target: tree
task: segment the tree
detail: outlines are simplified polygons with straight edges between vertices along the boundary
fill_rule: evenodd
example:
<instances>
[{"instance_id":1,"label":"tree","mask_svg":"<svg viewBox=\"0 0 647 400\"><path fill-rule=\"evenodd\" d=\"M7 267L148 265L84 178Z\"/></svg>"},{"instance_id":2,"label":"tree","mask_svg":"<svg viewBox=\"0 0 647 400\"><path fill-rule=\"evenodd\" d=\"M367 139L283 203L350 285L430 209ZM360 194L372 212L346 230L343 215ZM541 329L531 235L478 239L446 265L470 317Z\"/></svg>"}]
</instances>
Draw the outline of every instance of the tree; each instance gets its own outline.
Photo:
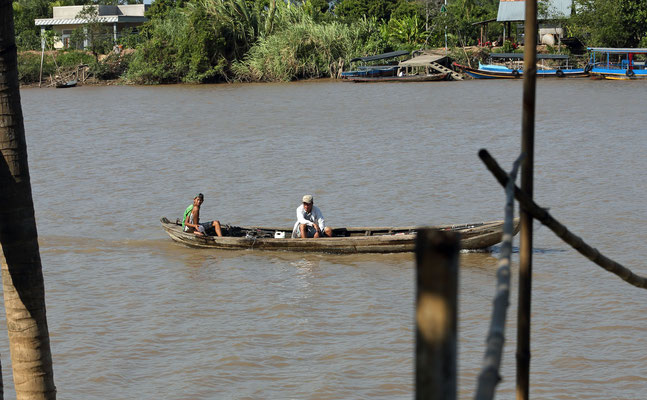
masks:
<instances>
[{"instance_id":1,"label":"tree","mask_svg":"<svg viewBox=\"0 0 647 400\"><path fill-rule=\"evenodd\" d=\"M0 243L3 252L2 263L2 278L7 324L16 396L19 400L52 399L56 398L45 303L44 285L28 166L24 126L20 101L12 6L11 0L0 0L0 232Z\"/></svg>"},{"instance_id":2,"label":"tree","mask_svg":"<svg viewBox=\"0 0 647 400\"><path fill-rule=\"evenodd\" d=\"M390 20L391 14L398 2L398 0L342 0L334 7L334 14L349 22L358 20L365 16L369 18L374 17L380 20L386 21Z\"/></svg>"},{"instance_id":3,"label":"tree","mask_svg":"<svg viewBox=\"0 0 647 400\"><path fill-rule=\"evenodd\" d=\"M568 25L572 33L585 43L594 46L625 47L637 47L647 36L647 2L631 0L574 0L575 15L570 20Z\"/></svg>"},{"instance_id":4,"label":"tree","mask_svg":"<svg viewBox=\"0 0 647 400\"><path fill-rule=\"evenodd\" d=\"M98 61L98 55L107 53L112 47L113 41L107 26L99 21L99 11L98 6L86 5L82 9L77 15L77 18L85 20L84 26L85 39L87 40L88 44L87 48L91 51L97 61Z\"/></svg>"},{"instance_id":5,"label":"tree","mask_svg":"<svg viewBox=\"0 0 647 400\"><path fill-rule=\"evenodd\" d=\"M442 17L446 19L446 23L449 32L459 38L459 45L468 45L476 43L479 35L479 28L473 23L497 17L496 16L498 7L498 0L457 0L447 3L447 13Z\"/></svg>"}]
</instances>

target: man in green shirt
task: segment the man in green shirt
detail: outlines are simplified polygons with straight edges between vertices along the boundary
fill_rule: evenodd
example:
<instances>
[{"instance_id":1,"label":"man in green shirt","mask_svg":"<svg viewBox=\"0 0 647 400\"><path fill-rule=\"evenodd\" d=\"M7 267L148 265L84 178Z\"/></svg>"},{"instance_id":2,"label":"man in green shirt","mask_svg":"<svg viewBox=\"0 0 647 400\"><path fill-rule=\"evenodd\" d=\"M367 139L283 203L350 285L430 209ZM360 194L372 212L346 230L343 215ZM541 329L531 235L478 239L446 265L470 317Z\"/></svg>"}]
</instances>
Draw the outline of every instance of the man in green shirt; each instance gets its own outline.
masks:
<instances>
[{"instance_id":1,"label":"man in green shirt","mask_svg":"<svg viewBox=\"0 0 647 400\"><path fill-rule=\"evenodd\" d=\"M216 220L208 222L202 223L199 222L199 217L200 207L204 201L204 197L202 193L199 193L194 199L192 204L188 206L185 210L182 224L184 232L192 232L199 236L203 236L207 235L207 231L213 228L217 236L222 236L220 222Z\"/></svg>"}]
</instances>

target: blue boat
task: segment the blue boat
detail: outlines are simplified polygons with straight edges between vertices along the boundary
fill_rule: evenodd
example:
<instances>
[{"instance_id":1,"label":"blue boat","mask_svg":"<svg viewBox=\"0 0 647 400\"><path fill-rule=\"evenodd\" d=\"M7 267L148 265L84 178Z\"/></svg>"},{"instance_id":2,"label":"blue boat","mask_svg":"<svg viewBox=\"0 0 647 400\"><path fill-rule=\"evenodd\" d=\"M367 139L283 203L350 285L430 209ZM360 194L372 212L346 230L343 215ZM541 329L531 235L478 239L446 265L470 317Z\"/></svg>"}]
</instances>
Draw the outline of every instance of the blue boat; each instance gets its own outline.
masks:
<instances>
[{"instance_id":1,"label":"blue boat","mask_svg":"<svg viewBox=\"0 0 647 400\"><path fill-rule=\"evenodd\" d=\"M476 79L517 79L523 77L523 54L519 53L494 53L490 55L488 64L479 63L478 69L472 68L456 63L452 64L468 75ZM537 54L537 59L540 63L536 73L537 78L542 78L551 77L555 78L576 77L584 77L588 76L588 72L583 68L571 68L568 64L569 56L560 54ZM545 66L547 60L552 61L552 64L562 64L557 67Z\"/></svg>"},{"instance_id":2,"label":"blue boat","mask_svg":"<svg viewBox=\"0 0 647 400\"><path fill-rule=\"evenodd\" d=\"M647 48L608 48L588 47L589 55L589 61L587 67L591 74L607 79L621 80L642 79L647 78L647 67L645 61L637 62L633 59L636 54L647 54Z\"/></svg>"},{"instance_id":3,"label":"blue boat","mask_svg":"<svg viewBox=\"0 0 647 400\"><path fill-rule=\"evenodd\" d=\"M342 72L341 75L342 78L355 78L360 77L364 78L369 77L382 77L395 76L399 67L396 65L394 66L360 66L355 70Z\"/></svg>"},{"instance_id":4,"label":"blue boat","mask_svg":"<svg viewBox=\"0 0 647 400\"><path fill-rule=\"evenodd\" d=\"M355 78L359 77L362 78L375 77L396 76L399 67L396 60L394 64L386 63L386 65L364 65L358 66L355 70L347 71L341 73L341 78ZM367 63L391 59L395 59L402 56L407 56L411 53L407 51L395 51L391 52L372 56L354 58L350 60L350 64L357 62Z\"/></svg>"}]
</instances>

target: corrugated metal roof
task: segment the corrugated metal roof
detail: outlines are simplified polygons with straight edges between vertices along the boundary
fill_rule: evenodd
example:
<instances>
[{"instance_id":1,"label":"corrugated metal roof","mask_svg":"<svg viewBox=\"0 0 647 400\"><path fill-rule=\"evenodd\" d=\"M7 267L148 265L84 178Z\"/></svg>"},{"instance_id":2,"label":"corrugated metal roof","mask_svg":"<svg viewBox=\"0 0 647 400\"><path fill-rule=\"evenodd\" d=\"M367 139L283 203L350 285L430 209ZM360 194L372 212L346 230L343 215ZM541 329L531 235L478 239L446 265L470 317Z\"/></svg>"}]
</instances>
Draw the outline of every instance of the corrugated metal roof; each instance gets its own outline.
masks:
<instances>
[{"instance_id":1,"label":"corrugated metal roof","mask_svg":"<svg viewBox=\"0 0 647 400\"><path fill-rule=\"evenodd\" d=\"M498 22L517 21L525 21L525 0L500 0L497 18ZM570 17L571 14L572 0L548 0L549 4L548 9L548 13L551 18L559 17L566 18Z\"/></svg>"},{"instance_id":2,"label":"corrugated metal roof","mask_svg":"<svg viewBox=\"0 0 647 400\"><path fill-rule=\"evenodd\" d=\"M70 18L64 19L48 18L46 19L35 19L35 25L38 26L69 25L80 25L89 22L85 19L81 18ZM105 23L128 22L145 22L148 20L146 17L136 16L97 16L97 22Z\"/></svg>"}]
</instances>

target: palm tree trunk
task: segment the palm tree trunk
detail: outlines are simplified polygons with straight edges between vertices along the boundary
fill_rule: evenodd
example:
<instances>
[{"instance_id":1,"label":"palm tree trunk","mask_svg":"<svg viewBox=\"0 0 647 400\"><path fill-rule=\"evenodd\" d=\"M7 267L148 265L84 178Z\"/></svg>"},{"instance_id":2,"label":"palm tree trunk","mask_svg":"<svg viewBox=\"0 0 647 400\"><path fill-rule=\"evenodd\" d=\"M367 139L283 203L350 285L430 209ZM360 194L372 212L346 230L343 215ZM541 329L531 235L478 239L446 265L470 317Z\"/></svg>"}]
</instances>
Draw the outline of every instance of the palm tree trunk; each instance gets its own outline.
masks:
<instances>
[{"instance_id":1,"label":"palm tree trunk","mask_svg":"<svg viewBox=\"0 0 647 400\"><path fill-rule=\"evenodd\" d=\"M0 0L0 242L4 256L2 260L2 275L4 298L16 396L18 400L56 399L56 391L53 378L52 361L46 315L44 286L27 159L27 153L17 74L17 55L14 32L12 0Z\"/></svg>"}]
</instances>

